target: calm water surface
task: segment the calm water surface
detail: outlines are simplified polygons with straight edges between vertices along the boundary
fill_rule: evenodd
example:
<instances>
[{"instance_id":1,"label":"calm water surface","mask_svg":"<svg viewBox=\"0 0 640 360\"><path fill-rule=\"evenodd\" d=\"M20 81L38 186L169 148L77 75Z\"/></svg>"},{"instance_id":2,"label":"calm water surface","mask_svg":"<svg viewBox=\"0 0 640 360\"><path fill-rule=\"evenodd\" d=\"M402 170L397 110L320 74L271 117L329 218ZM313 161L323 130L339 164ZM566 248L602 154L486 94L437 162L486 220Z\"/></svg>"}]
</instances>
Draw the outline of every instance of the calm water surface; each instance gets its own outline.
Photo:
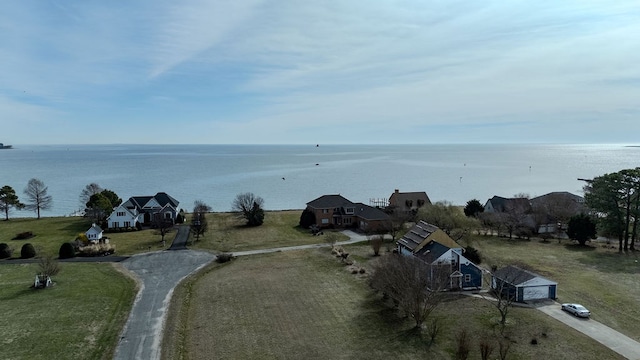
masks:
<instances>
[{"instance_id":1,"label":"calm water surface","mask_svg":"<svg viewBox=\"0 0 640 360\"><path fill-rule=\"evenodd\" d=\"M640 166L640 148L619 145L319 145L167 145L74 145L70 146L20 146L10 150L0 150L0 185L11 185L20 197L29 179L35 177L45 182L54 201L53 208L44 216L67 215L80 208L79 196L84 186L92 182L114 191L124 199L138 195L152 195L159 191L165 191L180 201L188 211L196 199L203 200L217 211L228 211L236 194L243 192L252 192L264 198L266 208L272 210L304 208L306 202L324 194L341 194L353 201L368 203L370 198L388 198L396 187L402 191L426 191L432 201L446 200L458 205L476 197L483 203L493 195L510 196L520 192L535 196L554 191L567 191L582 195L582 182L577 178L589 178L618 170ZM11 216L32 216L30 212L14 211Z\"/></svg>"}]
</instances>

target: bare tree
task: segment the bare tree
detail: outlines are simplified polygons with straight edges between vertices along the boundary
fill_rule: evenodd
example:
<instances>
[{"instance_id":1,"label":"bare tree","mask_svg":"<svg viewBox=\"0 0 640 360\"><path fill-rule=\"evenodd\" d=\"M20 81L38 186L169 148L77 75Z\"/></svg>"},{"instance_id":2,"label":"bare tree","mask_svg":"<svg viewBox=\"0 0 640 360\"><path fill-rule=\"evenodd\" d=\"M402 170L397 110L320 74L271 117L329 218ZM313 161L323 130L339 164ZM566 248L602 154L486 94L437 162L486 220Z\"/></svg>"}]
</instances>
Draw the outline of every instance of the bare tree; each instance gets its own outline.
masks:
<instances>
[{"instance_id":1,"label":"bare tree","mask_svg":"<svg viewBox=\"0 0 640 360\"><path fill-rule=\"evenodd\" d=\"M448 202L437 202L434 204L428 205L419 209L417 216L418 219L434 225L441 229L454 240L458 241L464 238L480 227L480 222L475 218L471 218L466 216L461 208Z\"/></svg>"},{"instance_id":2,"label":"bare tree","mask_svg":"<svg viewBox=\"0 0 640 360\"><path fill-rule=\"evenodd\" d=\"M41 180L34 178L29 180L26 189L25 187L24 192L28 200L25 206L26 209L35 211L37 214L37 218L40 219L40 214L41 210L47 210L51 208L52 204L52 197L47 194L48 188Z\"/></svg>"},{"instance_id":3,"label":"bare tree","mask_svg":"<svg viewBox=\"0 0 640 360\"><path fill-rule=\"evenodd\" d=\"M153 225L156 229L157 234L161 236L161 241L164 247L165 241L165 236L173 229L174 225L173 220L165 218L162 213L154 213L153 216Z\"/></svg>"},{"instance_id":4,"label":"bare tree","mask_svg":"<svg viewBox=\"0 0 640 360\"><path fill-rule=\"evenodd\" d=\"M47 255L40 258L38 265L38 271L37 275L40 275L44 277L48 277L57 275L60 271L60 267L58 261L51 256Z\"/></svg>"},{"instance_id":5,"label":"bare tree","mask_svg":"<svg viewBox=\"0 0 640 360\"><path fill-rule=\"evenodd\" d=\"M430 265L413 256L405 256L397 254L390 254L380 258L374 267L370 280L370 285L376 290L393 299L399 310L414 320L416 329L421 329L422 325L431 313L443 300L446 294L442 291L448 283L450 273L446 266Z\"/></svg>"},{"instance_id":6,"label":"bare tree","mask_svg":"<svg viewBox=\"0 0 640 360\"><path fill-rule=\"evenodd\" d=\"M492 272L490 277L485 277L490 283L491 293L492 297L487 297L490 295L482 295L486 300L496 308L500 315L500 319L499 323L502 329L506 326L509 311L517 296L515 285L523 281L527 278L526 272L519 268L514 266L507 266L500 269L496 269Z\"/></svg>"},{"instance_id":7,"label":"bare tree","mask_svg":"<svg viewBox=\"0 0 640 360\"><path fill-rule=\"evenodd\" d=\"M509 238L511 239L513 235L518 233L518 231L526 230L531 228L533 220L531 216L531 207L528 198L518 197L509 200L504 206L504 212L500 212L500 218L503 225L509 234Z\"/></svg>"},{"instance_id":8,"label":"bare tree","mask_svg":"<svg viewBox=\"0 0 640 360\"><path fill-rule=\"evenodd\" d=\"M246 220L248 226L257 226L262 225L264 218L264 213L263 206L264 200L260 197L248 192L249 193L242 193L237 195L232 204L232 210L237 213L239 217Z\"/></svg>"},{"instance_id":9,"label":"bare tree","mask_svg":"<svg viewBox=\"0 0 640 360\"><path fill-rule=\"evenodd\" d=\"M195 241L199 241L199 238L205 234L208 230L208 223L206 217L206 213L211 212L212 208L201 200L195 200L194 205L191 226L190 228L192 233L195 237Z\"/></svg>"},{"instance_id":10,"label":"bare tree","mask_svg":"<svg viewBox=\"0 0 640 360\"><path fill-rule=\"evenodd\" d=\"M385 229L391 236L394 243L398 237L402 234L405 229L405 225L409 219L413 215L401 212L398 208L390 208L389 211L384 211L389 215L389 219L385 222Z\"/></svg>"},{"instance_id":11,"label":"bare tree","mask_svg":"<svg viewBox=\"0 0 640 360\"><path fill-rule=\"evenodd\" d=\"M99 184L95 183L91 183L87 185L84 188L81 192L79 199L81 205L81 209L84 209L89 201L92 195L100 194L103 190Z\"/></svg>"},{"instance_id":12,"label":"bare tree","mask_svg":"<svg viewBox=\"0 0 640 360\"><path fill-rule=\"evenodd\" d=\"M536 221L536 225L539 227L546 224L552 224L556 225L556 232L560 232L562 226L566 226L571 218L571 217L586 211L584 204L576 200L573 195L566 193L551 193L540 197L532 199L532 213Z\"/></svg>"},{"instance_id":13,"label":"bare tree","mask_svg":"<svg viewBox=\"0 0 640 360\"><path fill-rule=\"evenodd\" d=\"M374 256L379 256L380 250L384 241L384 235L376 235L369 237L369 242L371 246L374 253Z\"/></svg>"},{"instance_id":14,"label":"bare tree","mask_svg":"<svg viewBox=\"0 0 640 360\"><path fill-rule=\"evenodd\" d=\"M500 218L500 213L490 212L482 212L477 215L480 222L480 226L484 231L485 235L493 235L495 234L500 235L502 228L502 222Z\"/></svg>"}]
</instances>

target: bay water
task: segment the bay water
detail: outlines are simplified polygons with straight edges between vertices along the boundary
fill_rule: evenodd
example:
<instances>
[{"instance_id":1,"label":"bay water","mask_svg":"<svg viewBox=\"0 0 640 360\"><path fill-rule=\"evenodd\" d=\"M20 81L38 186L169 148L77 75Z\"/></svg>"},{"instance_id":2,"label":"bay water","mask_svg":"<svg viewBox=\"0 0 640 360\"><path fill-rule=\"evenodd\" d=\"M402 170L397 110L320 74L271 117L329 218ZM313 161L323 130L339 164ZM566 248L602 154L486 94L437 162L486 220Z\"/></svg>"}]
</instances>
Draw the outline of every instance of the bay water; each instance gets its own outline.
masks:
<instances>
[{"instance_id":1,"label":"bay water","mask_svg":"<svg viewBox=\"0 0 640 360\"><path fill-rule=\"evenodd\" d=\"M353 201L368 204L371 199L388 198L396 188L403 192L425 191L433 202L444 200L461 205L474 198L484 202L494 195L509 197L523 192L533 197L554 191L568 191L582 196L583 180L603 174L640 166L640 147L620 145L489 145L467 144L433 145L127 145L20 145L8 150L0 150L0 186L10 185L24 202L23 190L30 178L38 178L48 186L48 192L53 198L53 206L43 216L62 216L71 214L81 208L79 196L85 186L93 182L114 191L124 200L132 196L151 195L163 191L177 199L186 211L190 211L195 200L201 200L213 207L213 211L229 211L233 200L238 193L251 192L263 198L266 210L303 209L306 203L324 194L340 194ZM11 217L33 217L33 212L13 210Z\"/></svg>"}]
</instances>

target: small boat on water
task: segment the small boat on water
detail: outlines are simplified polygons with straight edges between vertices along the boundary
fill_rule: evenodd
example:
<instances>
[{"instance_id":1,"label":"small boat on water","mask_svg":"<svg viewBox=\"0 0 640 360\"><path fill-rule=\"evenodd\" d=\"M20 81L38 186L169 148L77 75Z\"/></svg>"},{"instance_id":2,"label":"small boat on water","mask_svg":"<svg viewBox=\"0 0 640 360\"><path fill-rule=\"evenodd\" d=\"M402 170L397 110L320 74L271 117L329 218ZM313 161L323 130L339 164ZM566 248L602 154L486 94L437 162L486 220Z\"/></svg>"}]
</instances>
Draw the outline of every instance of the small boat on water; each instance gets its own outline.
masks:
<instances>
[{"instance_id":1,"label":"small boat on water","mask_svg":"<svg viewBox=\"0 0 640 360\"><path fill-rule=\"evenodd\" d=\"M5 145L2 143L0 143L0 149L11 149L12 147L12 145Z\"/></svg>"}]
</instances>

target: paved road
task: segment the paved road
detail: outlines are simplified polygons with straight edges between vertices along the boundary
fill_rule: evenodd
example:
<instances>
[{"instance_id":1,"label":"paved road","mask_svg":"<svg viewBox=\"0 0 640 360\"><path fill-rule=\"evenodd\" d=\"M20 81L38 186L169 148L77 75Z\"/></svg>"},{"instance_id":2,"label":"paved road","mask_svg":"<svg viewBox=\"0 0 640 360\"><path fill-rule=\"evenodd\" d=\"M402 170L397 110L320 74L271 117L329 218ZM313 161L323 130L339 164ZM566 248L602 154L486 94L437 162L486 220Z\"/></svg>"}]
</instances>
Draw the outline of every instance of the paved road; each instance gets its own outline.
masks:
<instances>
[{"instance_id":1,"label":"paved road","mask_svg":"<svg viewBox=\"0 0 640 360\"><path fill-rule=\"evenodd\" d=\"M136 275L139 281L140 287L114 356L118 360L129 360L138 359L151 360L160 358L162 336L168 308L174 288L183 278L199 269L215 259L215 255L210 253L187 250L164 251L149 253L133 256L121 263L127 269ZM188 227L181 227L176 236L176 249L183 249L188 235Z\"/></svg>"},{"instance_id":2,"label":"paved road","mask_svg":"<svg viewBox=\"0 0 640 360\"><path fill-rule=\"evenodd\" d=\"M640 360L640 343L592 319L587 319L577 318L561 310L561 305L554 302L553 304L541 306L538 306L537 309L588 336L599 342L628 359Z\"/></svg>"}]
</instances>

